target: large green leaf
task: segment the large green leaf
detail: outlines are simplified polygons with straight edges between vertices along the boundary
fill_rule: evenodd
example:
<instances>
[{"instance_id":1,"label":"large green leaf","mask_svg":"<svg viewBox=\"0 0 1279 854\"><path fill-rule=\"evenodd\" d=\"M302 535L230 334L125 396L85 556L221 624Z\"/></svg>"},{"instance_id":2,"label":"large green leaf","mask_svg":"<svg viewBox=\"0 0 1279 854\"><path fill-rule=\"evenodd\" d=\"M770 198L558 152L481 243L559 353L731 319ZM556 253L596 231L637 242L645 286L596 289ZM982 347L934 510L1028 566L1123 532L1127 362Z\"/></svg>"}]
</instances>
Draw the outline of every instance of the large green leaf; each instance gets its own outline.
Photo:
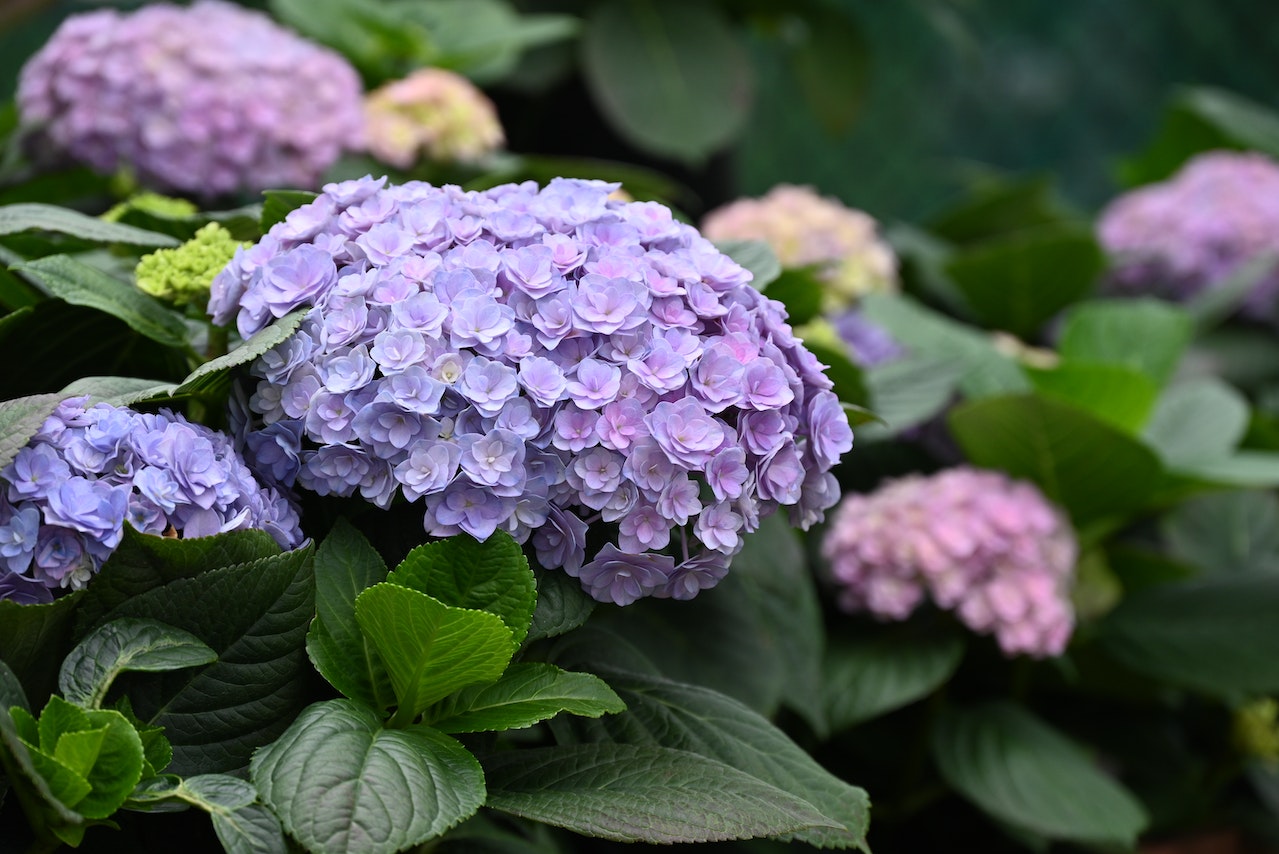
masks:
<instances>
[{"instance_id":1,"label":"large green leaf","mask_svg":"<svg viewBox=\"0 0 1279 854\"><path fill-rule=\"evenodd\" d=\"M30 707L25 691L18 677L9 666L0 659L0 710L7 710L12 707L16 706L29 711Z\"/></svg>"},{"instance_id":2,"label":"large green leaf","mask_svg":"<svg viewBox=\"0 0 1279 854\"><path fill-rule=\"evenodd\" d=\"M444 700L430 711L428 722L435 728L448 733L499 731L526 727L564 712L575 715L593 717L622 711L625 707L614 691L602 680L592 674L568 672L547 663L530 662L512 664L495 683L464 688Z\"/></svg>"},{"instance_id":3,"label":"large green leaf","mask_svg":"<svg viewBox=\"0 0 1279 854\"><path fill-rule=\"evenodd\" d=\"M181 316L133 286L67 255L57 255L26 262L16 269L46 289L53 296L70 303L96 309L124 321L131 329L160 344L177 349L185 349L188 345L188 332Z\"/></svg>"},{"instance_id":4,"label":"large green leaf","mask_svg":"<svg viewBox=\"0 0 1279 854\"><path fill-rule=\"evenodd\" d=\"M1149 377L1130 368L1114 365L1065 362L1051 369L1027 369L1027 374L1038 393L1074 405L1129 434L1137 434L1150 418L1159 390Z\"/></svg>"},{"instance_id":5,"label":"large green leaf","mask_svg":"<svg viewBox=\"0 0 1279 854\"><path fill-rule=\"evenodd\" d=\"M1001 822L1046 838L1130 849L1148 821L1141 804L1131 793L1101 770L1078 745L1022 708L1008 703L995 703L969 709L952 710L939 719L933 734L933 750L942 776L951 786Z\"/></svg>"},{"instance_id":6,"label":"large green leaf","mask_svg":"<svg viewBox=\"0 0 1279 854\"><path fill-rule=\"evenodd\" d=\"M7 467L20 450L28 444L57 406L63 396L58 394L39 394L11 400L0 401L0 469Z\"/></svg>"},{"instance_id":7,"label":"large green leaf","mask_svg":"<svg viewBox=\"0 0 1279 854\"><path fill-rule=\"evenodd\" d=\"M1255 490L1238 490L1202 496L1179 505L1162 520L1161 530L1172 556L1212 573L1251 571L1279 572L1279 501L1272 493Z\"/></svg>"},{"instance_id":8,"label":"large green leaf","mask_svg":"<svg viewBox=\"0 0 1279 854\"><path fill-rule=\"evenodd\" d=\"M969 307L987 326L1008 331L1022 338L1030 338L1051 318L1064 308L1088 295L1092 290L1104 264L1103 256L1090 227L1076 224L1056 223L988 240L953 255L945 265L945 271L963 294Z\"/></svg>"},{"instance_id":9,"label":"large green leaf","mask_svg":"<svg viewBox=\"0 0 1279 854\"><path fill-rule=\"evenodd\" d=\"M1076 407L1028 394L975 401L954 409L949 416L951 431L973 464L1003 470L1013 476L1034 481L1050 499L1064 506L1077 523L1092 522L1108 515L1131 512L1142 506L1154 488L1161 470L1157 457L1141 443Z\"/></svg>"},{"instance_id":10,"label":"large green leaf","mask_svg":"<svg viewBox=\"0 0 1279 854\"><path fill-rule=\"evenodd\" d=\"M289 213L317 199L317 194L310 191L269 189L262 192L264 200L259 220L259 227L263 233L268 232L272 226L285 220Z\"/></svg>"},{"instance_id":11,"label":"large green leaf","mask_svg":"<svg viewBox=\"0 0 1279 854\"><path fill-rule=\"evenodd\" d=\"M1279 651L1279 622L1273 618L1279 605L1279 572L1235 572L1148 587L1128 594L1100 625L1100 636L1108 651L1131 669L1165 682L1227 698L1279 693L1279 668L1274 667Z\"/></svg>"},{"instance_id":12,"label":"large green leaf","mask_svg":"<svg viewBox=\"0 0 1279 854\"><path fill-rule=\"evenodd\" d=\"M1160 398L1153 415L1143 434L1149 445L1154 448L1168 467L1174 468L1227 457L1235 448L1247 429L1249 417L1249 409L1246 399L1235 389L1215 378L1205 377L1169 386Z\"/></svg>"},{"instance_id":13,"label":"large green leaf","mask_svg":"<svg viewBox=\"0 0 1279 854\"><path fill-rule=\"evenodd\" d=\"M211 394L221 391L229 385L231 372L234 368L250 363L263 354L282 343L292 336L309 310L305 308L299 308L276 320L253 335L234 350L202 364L189 375L185 379L174 392L175 395L188 394Z\"/></svg>"},{"instance_id":14,"label":"large green leaf","mask_svg":"<svg viewBox=\"0 0 1279 854\"><path fill-rule=\"evenodd\" d=\"M536 600L536 583L528 562L519 545L506 532L496 532L482 543L465 534L415 547L388 577L388 581L422 592L448 605L460 608L486 611L500 618L510 631L515 645L521 644L528 633Z\"/></svg>"},{"instance_id":15,"label":"large green leaf","mask_svg":"<svg viewBox=\"0 0 1279 854\"><path fill-rule=\"evenodd\" d=\"M625 712L591 721L573 720L573 725L586 742L614 742L638 746L673 748L713 759L804 801L824 817L823 824L796 832L795 838L820 847L864 848L869 812L867 793L836 778L767 720L731 698L707 688L673 682L663 678L597 668L628 706Z\"/></svg>"},{"instance_id":16,"label":"large green leaf","mask_svg":"<svg viewBox=\"0 0 1279 854\"><path fill-rule=\"evenodd\" d=\"M389 674L397 698L397 710L393 720L400 725L410 722L429 706L469 684L494 681L504 672L514 650L509 630L499 618L487 612L449 606L419 591L385 581L367 589L356 599L355 614L357 622L378 653Z\"/></svg>"},{"instance_id":17,"label":"large green leaf","mask_svg":"<svg viewBox=\"0 0 1279 854\"><path fill-rule=\"evenodd\" d=\"M1174 474L1195 483L1217 487L1266 488L1279 487L1279 453L1271 451L1240 450L1227 456L1183 462L1176 466Z\"/></svg>"},{"instance_id":18,"label":"large green leaf","mask_svg":"<svg viewBox=\"0 0 1279 854\"><path fill-rule=\"evenodd\" d=\"M907 624L882 631L871 637L832 638L822 667L826 710L832 731L839 731L907 705L928 695L946 682L959 666L964 650L963 636L955 632L935 629L921 631L916 625Z\"/></svg>"},{"instance_id":19,"label":"large green leaf","mask_svg":"<svg viewBox=\"0 0 1279 854\"><path fill-rule=\"evenodd\" d=\"M1036 176L1017 180L989 180L978 186L957 205L949 208L928 223L928 231L958 245L972 244L1044 225L1059 223L1068 218L1069 213L1054 192L1053 178L1045 176Z\"/></svg>"},{"instance_id":20,"label":"large green leaf","mask_svg":"<svg viewBox=\"0 0 1279 854\"><path fill-rule=\"evenodd\" d=\"M227 775L209 774L189 777L181 781L178 797L208 812L217 836L227 854L285 854L288 850L279 819L269 810L257 802L257 791L249 782Z\"/></svg>"},{"instance_id":21,"label":"large green leaf","mask_svg":"<svg viewBox=\"0 0 1279 854\"><path fill-rule=\"evenodd\" d=\"M731 141L745 123L751 102L751 69L746 53L724 16L714 6L666 0L608 0L591 8L581 39L583 68L587 85L605 117L628 141L647 152L696 163Z\"/></svg>"},{"instance_id":22,"label":"large green leaf","mask_svg":"<svg viewBox=\"0 0 1279 854\"><path fill-rule=\"evenodd\" d=\"M173 383L166 383L161 381L128 377L102 376L80 378L61 389L60 395L67 397L87 395L92 403L104 402L116 406L129 406L142 402L167 401L177 386Z\"/></svg>"},{"instance_id":23,"label":"large green leaf","mask_svg":"<svg viewBox=\"0 0 1279 854\"><path fill-rule=\"evenodd\" d=\"M100 626L83 639L64 660L59 675L59 689L65 700L90 708L98 708L115 678L125 671L161 672L199 666L217 660L217 654L195 636L158 621L141 619L118 619Z\"/></svg>"},{"instance_id":24,"label":"large green leaf","mask_svg":"<svg viewBox=\"0 0 1279 854\"><path fill-rule=\"evenodd\" d=\"M62 661L72 646L77 607L85 591L77 591L46 604L20 604L11 600L0 601L0 659L16 674L32 704L38 706L55 689L57 672L51 663Z\"/></svg>"},{"instance_id":25,"label":"large green leaf","mask_svg":"<svg viewBox=\"0 0 1279 854\"><path fill-rule=\"evenodd\" d=\"M1030 384L1015 360L999 350L990 336L932 310L904 295L872 294L864 298L862 303L867 319L883 327L914 354L936 358L954 364L960 373L959 384L965 394L974 397L1006 394L1030 389Z\"/></svg>"},{"instance_id":26,"label":"large green leaf","mask_svg":"<svg viewBox=\"0 0 1279 854\"><path fill-rule=\"evenodd\" d=\"M64 785L51 779L37 768L38 751L27 746L37 740L34 720L29 713L19 709L12 714L0 710L0 763L10 786L16 789L22 787L28 794L28 801L39 813L34 829L41 829L69 844L76 845L82 837L87 824L86 818L68 807L60 795L70 793L69 786L75 786L74 773L65 768ZM81 798L88 783L80 777L77 788ZM77 796L71 795L67 799L75 800Z\"/></svg>"},{"instance_id":27,"label":"large green leaf","mask_svg":"<svg viewBox=\"0 0 1279 854\"><path fill-rule=\"evenodd\" d=\"M580 834L625 842L669 843L718 841L788 834L829 824L810 804L735 768L694 753L652 745L588 744L495 753L483 759L489 788L488 807L568 829Z\"/></svg>"},{"instance_id":28,"label":"large green leaf","mask_svg":"<svg viewBox=\"0 0 1279 854\"><path fill-rule=\"evenodd\" d=\"M433 838L476 811L485 800L485 779L477 760L453 739L422 725L403 729L384 729L376 712L349 700L341 699L308 706L277 741L263 748L253 757L251 776L263 800L279 817L286 831L314 854L390 854Z\"/></svg>"},{"instance_id":29,"label":"large green leaf","mask_svg":"<svg viewBox=\"0 0 1279 854\"><path fill-rule=\"evenodd\" d=\"M1089 301L1074 307L1068 312L1064 321L1059 343L1061 358L1070 362L1111 364L1125 366L1147 374L1159 388L1166 383L1179 363L1193 332L1193 322L1185 311L1164 301L1152 299L1110 299Z\"/></svg>"},{"instance_id":30,"label":"large green leaf","mask_svg":"<svg viewBox=\"0 0 1279 854\"><path fill-rule=\"evenodd\" d=\"M900 359L868 369L865 373L869 394L869 405L885 423L862 425L857 433L858 442L893 436L927 421L942 412L954 400L964 367L959 361L938 356L908 355Z\"/></svg>"},{"instance_id":31,"label":"large green leaf","mask_svg":"<svg viewBox=\"0 0 1279 854\"><path fill-rule=\"evenodd\" d=\"M385 709L394 704L394 694L386 668L369 640L360 629L355 617L355 600L363 590L385 580L388 570L379 554L357 530L343 519L339 519L316 552L315 566L317 615L307 634L307 652L316 668L335 688L348 697L378 709Z\"/></svg>"},{"instance_id":32,"label":"large green leaf","mask_svg":"<svg viewBox=\"0 0 1279 854\"><path fill-rule=\"evenodd\" d=\"M596 601L583 590L578 580L557 569L540 571L537 581L537 599L527 638L530 641L562 635L585 624L597 605Z\"/></svg>"},{"instance_id":33,"label":"large green leaf","mask_svg":"<svg viewBox=\"0 0 1279 854\"><path fill-rule=\"evenodd\" d=\"M177 247L180 241L168 235L149 231L122 224L109 222L66 208L41 203L22 203L0 206L0 236L31 230L58 232L94 242L128 244L145 247Z\"/></svg>"},{"instance_id":34,"label":"large green leaf","mask_svg":"<svg viewBox=\"0 0 1279 854\"><path fill-rule=\"evenodd\" d=\"M89 728L102 731L101 743L95 753L92 766L85 776L91 787L91 792L82 799L70 806L88 819L106 819L120 807L141 778L144 754L140 738L133 726L119 713L112 710L87 710L85 714Z\"/></svg>"},{"instance_id":35,"label":"large green leaf","mask_svg":"<svg viewBox=\"0 0 1279 854\"><path fill-rule=\"evenodd\" d=\"M140 718L163 727L175 750L171 770L179 774L232 772L246 767L253 751L282 732L304 701L303 693L310 670L303 647L306 630L314 614L313 548L309 547L206 571L194 576L174 578L115 604L102 618L135 617L157 619L191 633L218 653L218 661L200 669L164 674L131 674L129 695Z\"/></svg>"},{"instance_id":36,"label":"large green leaf","mask_svg":"<svg viewBox=\"0 0 1279 854\"><path fill-rule=\"evenodd\" d=\"M757 289L762 291L782 274L782 268L780 262L770 246L763 240L729 240L716 242L716 247L740 265L752 273L752 285Z\"/></svg>"}]
</instances>

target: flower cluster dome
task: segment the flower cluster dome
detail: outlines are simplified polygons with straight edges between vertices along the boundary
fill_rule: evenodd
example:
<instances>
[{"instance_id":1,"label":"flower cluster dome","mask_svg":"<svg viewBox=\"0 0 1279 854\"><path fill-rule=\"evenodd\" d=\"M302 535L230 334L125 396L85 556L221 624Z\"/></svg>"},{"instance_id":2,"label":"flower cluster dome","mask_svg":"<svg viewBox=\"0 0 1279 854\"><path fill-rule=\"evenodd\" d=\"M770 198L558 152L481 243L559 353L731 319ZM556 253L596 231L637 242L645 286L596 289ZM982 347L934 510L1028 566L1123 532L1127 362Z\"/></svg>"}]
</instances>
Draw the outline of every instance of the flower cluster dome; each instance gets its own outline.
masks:
<instances>
[{"instance_id":1,"label":"flower cluster dome","mask_svg":"<svg viewBox=\"0 0 1279 854\"><path fill-rule=\"evenodd\" d=\"M442 68L423 68L405 78L388 83L370 93L365 102L367 146L370 153L384 162L402 169L410 168L420 155L442 162L473 162L498 149L504 143L504 133L494 105L483 92L463 76Z\"/></svg>"},{"instance_id":2,"label":"flower cluster dome","mask_svg":"<svg viewBox=\"0 0 1279 854\"><path fill-rule=\"evenodd\" d=\"M283 548L295 546L302 540L296 510L281 491L259 484L227 437L167 410L151 415L101 403L89 407L83 397L62 402L37 433L0 474L0 597L26 602L50 601L55 588L82 588L120 543L126 521L143 533L198 537L244 528L267 530Z\"/></svg>"},{"instance_id":3,"label":"flower cluster dome","mask_svg":"<svg viewBox=\"0 0 1279 854\"><path fill-rule=\"evenodd\" d=\"M1113 293L1146 294L1181 302L1219 284L1243 266L1262 255L1279 255L1279 164L1259 153L1215 151L1195 156L1169 180L1139 188L1115 199L1102 213L1098 225L1099 240L1113 261L1108 284ZM1242 306L1243 314L1259 319L1275 319L1279 290L1279 265L1254 286Z\"/></svg>"},{"instance_id":4,"label":"flower cluster dome","mask_svg":"<svg viewBox=\"0 0 1279 854\"><path fill-rule=\"evenodd\" d=\"M769 244L784 268L815 267L827 288L825 310L832 315L840 312L868 293L897 290L897 261L894 251L878 236L876 220L866 213L846 206L836 199L821 196L810 187L779 184L760 198L739 199L708 213L702 223L702 233L710 240L759 240Z\"/></svg>"},{"instance_id":5,"label":"flower cluster dome","mask_svg":"<svg viewBox=\"0 0 1279 854\"><path fill-rule=\"evenodd\" d=\"M221 0L200 0L188 8L164 3L148 5L130 14L103 9L69 17L22 70L16 97L21 120L53 148L103 173L129 167L144 185L206 197L276 187L314 186L345 149L359 147L363 130L362 85L355 71L342 57L276 25L268 16Z\"/></svg>"},{"instance_id":6,"label":"flower cluster dome","mask_svg":"<svg viewBox=\"0 0 1279 854\"><path fill-rule=\"evenodd\" d=\"M886 620L905 620L927 596L939 607L954 611L962 622L978 633L994 635L1004 653L1041 657L1061 654L1069 640L1075 618L1068 594L1078 548L1070 525L1033 485L994 472L958 466L930 476L913 475L890 481L869 495L848 495L835 512L822 545L834 581L840 587L840 606L850 612L867 612Z\"/></svg>"},{"instance_id":7,"label":"flower cluster dome","mask_svg":"<svg viewBox=\"0 0 1279 854\"><path fill-rule=\"evenodd\" d=\"M367 178L328 186L316 200L294 211L255 246L241 252L214 282L209 313L247 337L293 309L309 308L296 334L250 366L258 380L249 405L260 421L246 438L251 456L276 482L326 494L359 495L384 508L398 495L423 504L425 532L442 537L464 531L482 540L500 528L531 544L541 564L575 575L595 598L625 604L647 595L688 598L721 579L745 532L755 529L761 516L786 505L795 523L807 527L838 499L838 486L828 470L853 443L849 422L820 365L792 334L782 307L747 285L751 275L659 204L610 201L613 183L557 179L541 190L532 182L476 192L415 182L397 186ZM616 522L616 538L600 547L587 525Z\"/></svg>"}]
</instances>

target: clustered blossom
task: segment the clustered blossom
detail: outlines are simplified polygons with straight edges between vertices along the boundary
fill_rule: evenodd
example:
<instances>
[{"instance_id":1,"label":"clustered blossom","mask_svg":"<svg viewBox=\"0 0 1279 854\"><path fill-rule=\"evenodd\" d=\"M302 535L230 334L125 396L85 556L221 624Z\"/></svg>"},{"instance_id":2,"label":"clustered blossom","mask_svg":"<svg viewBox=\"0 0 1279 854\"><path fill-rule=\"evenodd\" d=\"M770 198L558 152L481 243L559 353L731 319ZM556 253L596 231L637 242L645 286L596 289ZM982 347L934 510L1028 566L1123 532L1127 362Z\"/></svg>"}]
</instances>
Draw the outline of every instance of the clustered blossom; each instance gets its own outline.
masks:
<instances>
[{"instance_id":1,"label":"clustered blossom","mask_svg":"<svg viewBox=\"0 0 1279 854\"><path fill-rule=\"evenodd\" d=\"M240 253L215 281L209 313L248 336L297 307L311 307L296 334L250 366L258 381L248 405L260 419L246 437L253 460L276 483L388 505L398 496L423 505L425 532L438 537L464 532L483 540L499 528L530 544L544 567L564 569L598 600L626 604L648 595L688 598L718 582L745 534L780 505L806 528L839 498L830 468L853 443L848 420L820 364L793 336L781 305L748 286L750 274L658 204L610 201L611 183L557 179L541 190L532 182L476 192L415 182L397 186L367 178L328 186L316 200L294 211L254 247ZM598 522L617 523L606 545Z\"/></svg>"},{"instance_id":2,"label":"clustered blossom","mask_svg":"<svg viewBox=\"0 0 1279 854\"><path fill-rule=\"evenodd\" d=\"M226 436L169 411L147 414L102 403L87 407L84 397L62 402L33 438L0 473L0 598L29 603L51 601L55 588L82 588L120 543L125 522L144 533L196 537L245 528L265 529L285 548L297 545L302 538L295 509L276 489L260 485Z\"/></svg>"},{"instance_id":3,"label":"clustered blossom","mask_svg":"<svg viewBox=\"0 0 1279 854\"><path fill-rule=\"evenodd\" d=\"M207 300L212 281L231 259L242 244L236 241L228 230L215 222L211 222L199 229L190 241L171 249L161 249L142 257L135 269L135 282L140 290L180 307L195 302L202 303Z\"/></svg>"},{"instance_id":4,"label":"clustered blossom","mask_svg":"<svg viewBox=\"0 0 1279 854\"><path fill-rule=\"evenodd\" d=\"M1119 197L1102 212L1098 227L1099 240L1113 261L1108 286L1116 293L1147 294L1181 302L1217 285L1248 263L1262 255L1279 255L1279 164L1259 153L1216 151L1196 156L1169 180L1139 188ZM1247 317L1274 320L1279 296L1279 266L1255 285L1240 308Z\"/></svg>"},{"instance_id":5,"label":"clustered blossom","mask_svg":"<svg viewBox=\"0 0 1279 854\"><path fill-rule=\"evenodd\" d=\"M148 5L130 14L103 9L69 17L22 71L16 98L22 122L53 148L103 173L129 167L144 185L206 197L276 187L313 187L344 150L359 147L363 127L362 85L355 71L342 57L276 25L268 16L221 0L200 0L188 8L163 3Z\"/></svg>"},{"instance_id":6,"label":"clustered blossom","mask_svg":"<svg viewBox=\"0 0 1279 854\"><path fill-rule=\"evenodd\" d=\"M809 187L780 184L758 199L739 199L708 213L703 221L702 232L710 240L759 240L769 244L784 268L814 267L827 287L825 310L830 315L837 314L868 293L897 290L897 261L894 252L878 235L876 221L864 212L847 207L837 200L821 196Z\"/></svg>"},{"instance_id":7,"label":"clustered blossom","mask_svg":"<svg viewBox=\"0 0 1279 854\"><path fill-rule=\"evenodd\" d=\"M992 472L959 466L930 476L912 475L890 481L870 495L849 495L836 510L822 547L834 580L840 587L840 607L850 612L868 612L885 620L905 620L927 596L939 607L954 611L962 622L978 633L993 634L1006 655L1052 656L1062 653L1073 629L1073 610L1068 595L1078 548L1070 525L1033 485Z\"/></svg>"},{"instance_id":8,"label":"clustered blossom","mask_svg":"<svg viewBox=\"0 0 1279 854\"><path fill-rule=\"evenodd\" d=\"M423 68L403 79L389 83L368 94L365 104L367 147L370 153L384 162L402 169L410 168L421 155L439 162L474 162L498 149L504 142L504 134L494 105L482 91L461 75L441 68Z\"/></svg>"}]
</instances>

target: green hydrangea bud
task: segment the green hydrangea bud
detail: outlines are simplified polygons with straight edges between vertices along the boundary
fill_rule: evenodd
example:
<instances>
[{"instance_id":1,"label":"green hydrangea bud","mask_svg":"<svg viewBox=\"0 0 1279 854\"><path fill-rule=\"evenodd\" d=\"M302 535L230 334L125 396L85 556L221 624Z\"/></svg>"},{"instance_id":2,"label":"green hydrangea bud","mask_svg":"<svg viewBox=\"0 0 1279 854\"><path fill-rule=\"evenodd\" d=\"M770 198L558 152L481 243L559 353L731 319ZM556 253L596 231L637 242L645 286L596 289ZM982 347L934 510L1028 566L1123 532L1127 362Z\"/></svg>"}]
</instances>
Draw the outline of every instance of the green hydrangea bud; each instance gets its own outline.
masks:
<instances>
[{"instance_id":1,"label":"green hydrangea bud","mask_svg":"<svg viewBox=\"0 0 1279 854\"><path fill-rule=\"evenodd\" d=\"M122 219L124 215L132 211L137 211L171 219L181 219L198 213L198 207L185 199L174 198L151 192L144 192L133 196L102 214L100 218L109 222L116 222Z\"/></svg>"},{"instance_id":2,"label":"green hydrangea bud","mask_svg":"<svg viewBox=\"0 0 1279 854\"><path fill-rule=\"evenodd\" d=\"M1279 760L1279 702L1272 698L1264 698L1247 704L1236 710L1234 720L1234 737L1236 745L1245 755L1273 761Z\"/></svg>"},{"instance_id":3,"label":"green hydrangea bud","mask_svg":"<svg viewBox=\"0 0 1279 854\"><path fill-rule=\"evenodd\" d=\"M189 303L207 300L213 279L230 261L239 247L249 245L236 241L228 230L216 223L210 223L198 231L191 240L176 248L159 250L143 257L136 268L135 276L138 289L180 307Z\"/></svg>"}]
</instances>

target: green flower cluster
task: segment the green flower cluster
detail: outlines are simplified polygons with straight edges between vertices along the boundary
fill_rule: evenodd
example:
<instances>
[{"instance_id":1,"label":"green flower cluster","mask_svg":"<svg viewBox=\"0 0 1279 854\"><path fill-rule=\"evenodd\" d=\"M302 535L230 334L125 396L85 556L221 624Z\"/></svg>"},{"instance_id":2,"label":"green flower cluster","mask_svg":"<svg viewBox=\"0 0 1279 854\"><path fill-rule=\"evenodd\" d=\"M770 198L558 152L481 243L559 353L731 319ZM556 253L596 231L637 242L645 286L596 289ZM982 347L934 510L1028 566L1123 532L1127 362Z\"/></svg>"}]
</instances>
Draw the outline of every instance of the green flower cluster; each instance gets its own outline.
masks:
<instances>
[{"instance_id":1,"label":"green flower cluster","mask_svg":"<svg viewBox=\"0 0 1279 854\"><path fill-rule=\"evenodd\" d=\"M143 257L136 268L135 275L137 287L147 293L180 307L190 303L207 301L212 280L230 261L239 247L248 245L235 240L227 229L216 223L209 223L197 231L191 240L176 248L159 250Z\"/></svg>"}]
</instances>

